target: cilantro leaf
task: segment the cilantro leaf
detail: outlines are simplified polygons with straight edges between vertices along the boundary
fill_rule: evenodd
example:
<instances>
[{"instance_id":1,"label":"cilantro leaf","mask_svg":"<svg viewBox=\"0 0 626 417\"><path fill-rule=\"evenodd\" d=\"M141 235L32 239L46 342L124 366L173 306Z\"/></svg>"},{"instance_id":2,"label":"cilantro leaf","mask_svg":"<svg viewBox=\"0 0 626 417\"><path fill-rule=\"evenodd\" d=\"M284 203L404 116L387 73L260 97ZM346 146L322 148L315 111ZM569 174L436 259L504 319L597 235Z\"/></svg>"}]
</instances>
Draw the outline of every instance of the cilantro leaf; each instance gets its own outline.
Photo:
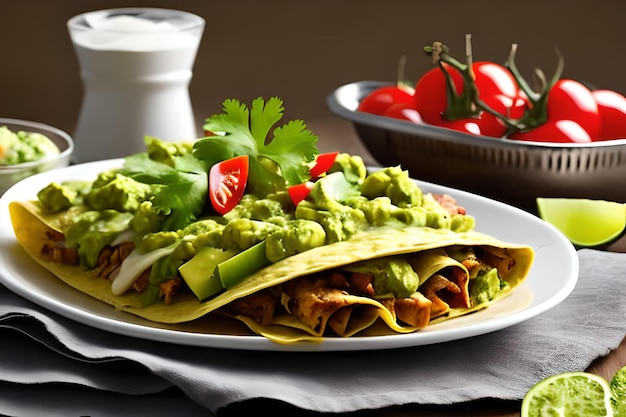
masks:
<instances>
[{"instance_id":1,"label":"cilantro leaf","mask_svg":"<svg viewBox=\"0 0 626 417\"><path fill-rule=\"evenodd\" d=\"M272 96L267 102L262 98L254 99L250 108L234 99L226 100L223 104L224 113L211 116L205 122L204 129L215 133L215 136L208 136L195 142L193 152L196 157L205 161L210 166L222 161L236 156L249 155L250 172L248 183L249 193L261 196L283 189L287 186L297 184L309 179L309 166L319 152L316 144L318 139L301 120L293 120L281 126L275 126L283 117L284 107L281 99Z\"/></svg>"},{"instance_id":2,"label":"cilantro leaf","mask_svg":"<svg viewBox=\"0 0 626 417\"><path fill-rule=\"evenodd\" d=\"M198 218L203 210L208 192L208 179L206 165L203 161L198 160L191 154L187 154L173 157L174 167L152 160L145 152L126 157L121 173L137 181L154 186L154 195L151 200L154 207L167 215L162 227L163 230L176 230L184 227Z\"/></svg>"}]
</instances>

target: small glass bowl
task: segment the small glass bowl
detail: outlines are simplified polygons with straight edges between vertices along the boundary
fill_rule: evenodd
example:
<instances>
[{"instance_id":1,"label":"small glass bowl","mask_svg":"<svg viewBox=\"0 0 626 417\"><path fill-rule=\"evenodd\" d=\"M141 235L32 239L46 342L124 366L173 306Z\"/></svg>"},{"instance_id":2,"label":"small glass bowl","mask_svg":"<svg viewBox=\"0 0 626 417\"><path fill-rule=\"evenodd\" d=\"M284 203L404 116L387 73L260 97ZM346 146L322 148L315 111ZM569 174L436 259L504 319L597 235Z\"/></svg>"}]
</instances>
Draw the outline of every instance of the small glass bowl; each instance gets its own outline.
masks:
<instances>
[{"instance_id":1,"label":"small glass bowl","mask_svg":"<svg viewBox=\"0 0 626 417\"><path fill-rule=\"evenodd\" d=\"M34 161L11 165L0 165L0 196L13 185L25 178L38 173L48 171L54 169L68 166L74 149L74 142L70 135L59 129L42 123L8 118L0 118L0 126L5 126L14 132L22 131L29 132L40 133L48 137L59 149L59 154L53 155Z\"/></svg>"}]
</instances>

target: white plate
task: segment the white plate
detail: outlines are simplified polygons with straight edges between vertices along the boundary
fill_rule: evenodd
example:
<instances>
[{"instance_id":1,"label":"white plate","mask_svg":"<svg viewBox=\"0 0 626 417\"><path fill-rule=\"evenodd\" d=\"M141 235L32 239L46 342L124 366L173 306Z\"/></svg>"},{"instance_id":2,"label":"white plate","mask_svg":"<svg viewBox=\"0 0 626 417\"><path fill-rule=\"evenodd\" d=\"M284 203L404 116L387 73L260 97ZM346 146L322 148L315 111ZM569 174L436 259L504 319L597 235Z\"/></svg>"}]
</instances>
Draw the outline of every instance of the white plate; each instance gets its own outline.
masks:
<instances>
[{"instance_id":1,"label":"white plate","mask_svg":"<svg viewBox=\"0 0 626 417\"><path fill-rule=\"evenodd\" d=\"M123 313L68 286L31 260L15 239L8 210L9 201L35 198L37 191L52 181L93 178L103 170L120 165L120 160L109 160L68 167L27 178L10 189L0 199L0 282L16 293L58 314L96 328L128 336L185 345L252 350L289 351L337 351L387 349L430 344L461 339L502 329L529 319L559 304L571 293L578 279L578 258L574 248L559 231L531 214L501 203L468 193L427 183L419 183L423 190L450 194L476 218L477 230L506 241L531 245L536 250L536 258L527 280L508 297L482 311L435 325L411 334L344 338L328 338L320 344L304 343L284 346L276 344L262 337L203 333L187 325L173 326L156 324L127 313Z\"/></svg>"}]
</instances>

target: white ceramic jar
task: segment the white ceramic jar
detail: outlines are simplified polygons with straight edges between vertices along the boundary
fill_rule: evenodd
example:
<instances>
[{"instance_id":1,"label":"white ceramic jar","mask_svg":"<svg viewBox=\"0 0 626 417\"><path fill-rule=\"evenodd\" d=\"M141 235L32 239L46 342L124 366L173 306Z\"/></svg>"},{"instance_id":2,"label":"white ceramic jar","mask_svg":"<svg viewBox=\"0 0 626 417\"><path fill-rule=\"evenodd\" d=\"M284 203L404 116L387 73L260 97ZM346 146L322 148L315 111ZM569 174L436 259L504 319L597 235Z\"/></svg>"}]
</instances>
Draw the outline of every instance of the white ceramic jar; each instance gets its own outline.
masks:
<instances>
[{"instance_id":1,"label":"white ceramic jar","mask_svg":"<svg viewBox=\"0 0 626 417\"><path fill-rule=\"evenodd\" d=\"M144 136L148 135L164 140L192 140L197 138L197 129L188 89L192 74L192 69L204 28L205 20L191 13L175 10L152 8L123 8L89 12L71 18L67 24L79 63L84 90L83 101L74 135L76 161L81 162L122 157L145 150Z\"/></svg>"}]
</instances>

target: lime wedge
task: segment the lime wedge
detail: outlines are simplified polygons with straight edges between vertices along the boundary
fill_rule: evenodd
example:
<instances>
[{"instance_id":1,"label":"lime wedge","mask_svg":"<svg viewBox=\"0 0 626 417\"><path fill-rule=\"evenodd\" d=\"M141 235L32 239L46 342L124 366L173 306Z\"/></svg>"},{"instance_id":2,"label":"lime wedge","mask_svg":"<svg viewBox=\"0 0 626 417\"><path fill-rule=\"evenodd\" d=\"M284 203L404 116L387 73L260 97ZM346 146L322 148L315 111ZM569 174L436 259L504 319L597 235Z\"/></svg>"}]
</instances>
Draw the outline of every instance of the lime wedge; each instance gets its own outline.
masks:
<instances>
[{"instance_id":1,"label":"lime wedge","mask_svg":"<svg viewBox=\"0 0 626 417\"><path fill-rule=\"evenodd\" d=\"M540 217L553 225L558 229L574 244L580 246L596 246L609 242L621 234L626 225L626 206L621 203L600 200L557 198L537 198L537 204Z\"/></svg>"},{"instance_id":2,"label":"lime wedge","mask_svg":"<svg viewBox=\"0 0 626 417\"><path fill-rule=\"evenodd\" d=\"M591 373L583 372L568 372L549 377L535 384L527 393L522 401L521 412L521 417L542 417L549 416L572 417L576 416L593 417L606 417L613 416L611 401L611 389L609 383L602 377Z\"/></svg>"}]
</instances>

